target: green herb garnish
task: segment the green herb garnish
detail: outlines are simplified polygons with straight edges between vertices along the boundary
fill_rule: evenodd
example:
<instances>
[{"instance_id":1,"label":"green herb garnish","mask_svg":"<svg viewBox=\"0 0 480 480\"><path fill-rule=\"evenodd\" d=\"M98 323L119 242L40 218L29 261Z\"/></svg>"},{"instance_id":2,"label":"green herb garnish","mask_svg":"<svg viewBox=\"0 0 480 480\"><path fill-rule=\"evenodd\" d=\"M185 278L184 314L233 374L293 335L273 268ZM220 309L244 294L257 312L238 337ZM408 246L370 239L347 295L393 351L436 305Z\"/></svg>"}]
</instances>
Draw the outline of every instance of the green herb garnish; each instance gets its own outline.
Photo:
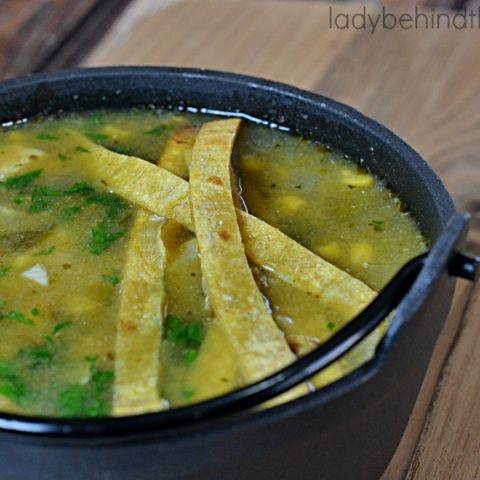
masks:
<instances>
[{"instance_id":1,"label":"green herb garnish","mask_svg":"<svg viewBox=\"0 0 480 480\"><path fill-rule=\"evenodd\" d=\"M43 132L42 132L38 134L36 138L40 140L50 141L58 139L57 138L57 137L47 133Z\"/></svg>"},{"instance_id":2,"label":"green herb garnish","mask_svg":"<svg viewBox=\"0 0 480 480\"><path fill-rule=\"evenodd\" d=\"M31 312L34 317L39 315L40 314L40 310L36 307L34 307L31 311Z\"/></svg>"},{"instance_id":3,"label":"green herb garnish","mask_svg":"<svg viewBox=\"0 0 480 480\"><path fill-rule=\"evenodd\" d=\"M34 254L32 255L35 256L47 256L54 252L56 248L56 246L52 246L46 249L41 251Z\"/></svg>"},{"instance_id":4,"label":"green herb garnish","mask_svg":"<svg viewBox=\"0 0 480 480\"><path fill-rule=\"evenodd\" d=\"M103 222L99 223L99 224L92 228L91 235L91 239L88 244L89 251L95 255L99 255L109 248L115 241L125 236L126 232L122 230L120 231L112 232L109 226Z\"/></svg>"},{"instance_id":5,"label":"green herb garnish","mask_svg":"<svg viewBox=\"0 0 480 480\"><path fill-rule=\"evenodd\" d=\"M372 220L370 224L368 225L373 226L373 227L375 231L383 231L384 227L385 221L381 220Z\"/></svg>"},{"instance_id":6,"label":"green herb garnish","mask_svg":"<svg viewBox=\"0 0 480 480\"><path fill-rule=\"evenodd\" d=\"M33 191L31 197L31 203L29 207L29 213L38 213L50 209L52 205L51 197L59 197L63 195L63 192L59 190L56 190L46 186L36 186Z\"/></svg>"},{"instance_id":7,"label":"green herb garnish","mask_svg":"<svg viewBox=\"0 0 480 480\"><path fill-rule=\"evenodd\" d=\"M20 190L26 188L38 178L42 171L42 169L38 169L21 175L7 178L4 182L0 182L0 186L6 187L8 189L16 189Z\"/></svg>"},{"instance_id":8,"label":"green herb garnish","mask_svg":"<svg viewBox=\"0 0 480 480\"><path fill-rule=\"evenodd\" d=\"M194 390L193 389L189 387L185 387L182 394L182 399L186 401L191 400L194 394Z\"/></svg>"},{"instance_id":9,"label":"green herb garnish","mask_svg":"<svg viewBox=\"0 0 480 480\"><path fill-rule=\"evenodd\" d=\"M327 324L327 328L332 331L333 330L336 328L336 324L333 322L329 321Z\"/></svg>"},{"instance_id":10,"label":"green herb garnish","mask_svg":"<svg viewBox=\"0 0 480 480\"><path fill-rule=\"evenodd\" d=\"M23 314L21 312L14 310L11 311L6 314L2 313L3 304L1 304L0 307L0 320L3 319L10 319L20 323L22 323L26 325L34 325L34 321Z\"/></svg>"},{"instance_id":11,"label":"green herb garnish","mask_svg":"<svg viewBox=\"0 0 480 480\"><path fill-rule=\"evenodd\" d=\"M27 386L19 375L13 362L0 360L0 394L17 404L21 403L27 394L28 390Z\"/></svg>"},{"instance_id":12,"label":"green herb garnish","mask_svg":"<svg viewBox=\"0 0 480 480\"><path fill-rule=\"evenodd\" d=\"M109 399L114 375L113 371L100 369L97 365L97 357L85 357L85 359L90 365L89 380L84 384L78 384L72 385L62 390L57 397L57 406L60 412L63 416L76 418L81 417L93 417L106 416L109 412L110 408Z\"/></svg>"},{"instance_id":13,"label":"green herb garnish","mask_svg":"<svg viewBox=\"0 0 480 480\"><path fill-rule=\"evenodd\" d=\"M24 362L24 364L29 370L33 370L50 367L62 344L56 341L50 336L45 336L43 343L31 345L21 349L17 353L17 359ZM64 328L68 327L71 323L70 321L65 321L56 324L52 331L54 336L57 336ZM40 313L39 309L35 308L31 311L34 316Z\"/></svg>"},{"instance_id":14,"label":"green herb garnish","mask_svg":"<svg viewBox=\"0 0 480 480\"><path fill-rule=\"evenodd\" d=\"M76 215L81 209L80 207L71 207L61 210L60 214L60 218L65 221L70 221L74 219Z\"/></svg>"},{"instance_id":15,"label":"green herb garnish","mask_svg":"<svg viewBox=\"0 0 480 480\"><path fill-rule=\"evenodd\" d=\"M13 200L13 202L17 205L21 205L24 201L25 200L21 197L15 197Z\"/></svg>"},{"instance_id":16,"label":"green herb garnish","mask_svg":"<svg viewBox=\"0 0 480 480\"><path fill-rule=\"evenodd\" d=\"M84 196L90 195L91 194L95 192L95 188L92 185L85 181L75 183L71 188L65 191L66 194L73 194L78 193Z\"/></svg>"},{"instance_id":17,"label":"green herb garnish","mask_svg":"<svg viewBox=\"0 0 480 480\"><path fill-rule=\"evenodd\" d=\"M53 345L51 341L46 340L44 343L39 345L31 345L25 348L18 351L17 355L17 359L25 361L28 369L33 370L40 368L46 367L50 366L55 354Z\"/></svg>"},{"instance_id":18,"label":"green herb garnish","mask_svg":"<svg viewBox=\"0 0 480 480\"><path fill-rule=\"evenodd\" d=\"M101 193L90 197L87 199L87 203L92 203L108 207L110 212L110 216L116 215L118 213L127 208L128 204L118 196L111 193Z\"/></svg>"},{"instance_id":19,"label":"green herb garnish","mask_svg":"<svg viewBox=\"0 0 480 480\"><path fill-rule=\"evenodd\" d=\"M53 334L56 335L57 335L65 328L71 325L71 321L67 320L67 321L60 322L55 325L53 330Z\"/></svg>"},{"instance_id":20,"label":"green herb garnish","mask_svg":"<svg viewBox=\"0 0 480 480\"><path fill-rule=\"evenodd\" d=\"M7 274L11 267L6 265L2 265L0 268L0 278L4 277Z\"/></svg>"},{"instance_id":21,"label":"green herb garnish","mask_svg":"<svg viewBox=\"0 0 480 480\"><path fill-rule=\"evenodd\" d=\"M144 132L145 135L150 135L159 136L161 135L165 132L166 128L165 126L161 126L154 128Z\"/></svg>"},{"instance_id":22,"label":"green herb garnish","mask_svg":"<svg viewBox=\"0 0 480 480\"><path fill-rule=\"evenodd\" d=\"M183 322L173 315L168 315L166 318L166 324L165 337L167 341L178 345L182 349L184 358L187 363L193 363L197 356L200 347L205 335L204 326L202 322L196 321Z\"/></svg>"},{"instance_id":23,"label":"green herb garnish","mask_svg":"<svg viewBox=\"0 0 480 480\"><path fill-rule=\"evenodd\" d=\"M184 357L186 362L190 364L194 362L197 357L199 351L193 348L189 348L187 349L186 349Z\"/></svg>"},{"instance_id":24,"label":"green herb garnish","mask_svg":"<svg viewBox=\"0 0 480 480\"><path fill-rule=\"evenodd\" d=\"M91 253L98 255L102 253L106 250L117 240L125 236L126 234L125 230L117 230L119 218L121 220L122 213L128 208L128 204L119 197L113 194L108 193L106 194L98 194L87 198L87 203L92 203L106 207L107 210L103 220L93 227L91 233L91 239L87 245Z\"/></svg>"},{"instance_id":25,"label":"green herb garnish","mask_svg":"<svg viewBox=\"0 0 480 480\"><path fill-rule=\"evenodd\" d=\"M97 142L101 142L106 140L108 139L108 135L92 132L88 132L84 135L93 141Z\"/></svg>"},{"instance_id":26,"label":"green herb garnish","mask_svg":"<svg viewBox=\"0 0 480 480\"><path fill-rule=\"evenodd\" d=\"M88 118L88 122L92 125L95 126L99 126L103 124L103 117L101 113L99 112L92 112Z\"/></svg>"},{"instance_id":27,"label":"green herb garnish","mask_svg":"<svg viewBox=\"0 0 480 480\"><path fill-rule=\"evenodd\" d=\"M69 159L70 158L66 155L62 153L58 153L58 155L57 155L60 160L65 161Z\"/></svg>"},{"instance_id":28,"label":"green herb garnish","mask_svg":"<svg viewBox=\"0 0 480 480\"><path fill-rule=\"evenodd\" d=\"M90 151L85 148L81 146L77 146L76 145L75 150L82 153L87 153Z\"/></svg>"},{"instance_id":29,"label":"green herb garnish","mask_svg":"<svg viewBox=\"0 0 480 480\"><path fill-rule=\"evenodd\" d=\"M117 277L104 274L102 275L102 279L113 286L115 286L121 283L121 280Z\"/></svg>"}]
</instances>

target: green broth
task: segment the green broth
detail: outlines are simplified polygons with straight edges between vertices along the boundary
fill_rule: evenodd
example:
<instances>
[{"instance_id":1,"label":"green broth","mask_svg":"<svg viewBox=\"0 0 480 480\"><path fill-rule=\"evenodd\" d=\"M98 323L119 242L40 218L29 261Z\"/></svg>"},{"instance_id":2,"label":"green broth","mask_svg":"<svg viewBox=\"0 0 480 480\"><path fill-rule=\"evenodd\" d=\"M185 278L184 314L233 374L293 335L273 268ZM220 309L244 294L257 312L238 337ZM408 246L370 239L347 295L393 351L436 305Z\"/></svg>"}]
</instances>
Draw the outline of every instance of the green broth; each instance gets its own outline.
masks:
<instances>
[{"instance_id":1,"label":"green broth","mask_svg":"<svg viewBox=\"0 0 480 480\"><path fill-rule=\"evenodd\" d=\"M135 207L83 173L80 160L89 144L70 140L72 131L82 132L88 139L114 151L156 162L174 129L185 125L197 129L212 117L145 110L125 112L96 112L43 119L0 131L0 355L0 410L35 415L90 417L109 415L114 381L115 342L123 266ZM238 178L238 205L245 205L249 212L273 225L314 252L366 283L378 292L404 263L429 247L412 215L383 182L350 160L315 143L261 126L246 124L238 138L233 166ZM212 317L202 286L200 263L194 235L170 220L162 236L168 253L165 280L168 313L161 351L161 397L174 407L222 394L243 384L236 367L236 359L225 334ZM317 300L282 283L273 272L254 267L254 272L278 324L295 352L302 354L324 341L342 326ZM369 358L379 338L331 367L313 382L319 387L339 377Z\"/></svg>"}]
</instances>

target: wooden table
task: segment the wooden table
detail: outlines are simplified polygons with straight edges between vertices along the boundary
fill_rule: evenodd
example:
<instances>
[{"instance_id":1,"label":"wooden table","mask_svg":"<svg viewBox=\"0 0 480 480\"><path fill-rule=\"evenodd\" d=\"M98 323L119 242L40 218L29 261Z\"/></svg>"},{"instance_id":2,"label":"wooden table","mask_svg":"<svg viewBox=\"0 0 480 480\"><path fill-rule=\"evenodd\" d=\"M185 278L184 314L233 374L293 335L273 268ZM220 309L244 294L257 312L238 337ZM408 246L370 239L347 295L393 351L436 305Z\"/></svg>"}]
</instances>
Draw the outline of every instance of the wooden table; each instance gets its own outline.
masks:
<instances>
[{"instance_id":1,"label":"wooden table","mask_svg":"<svg viewBox=\"0 0 480 480\"><path fill-rule=\"evenodd\" d=\"M470 251L480 255L480 98L477 93L480 74L480 29L455 30L451 28L378 30L374 34L359 30L330 28L330 14L362 12L360 5L291 0L141 0L118 2L107 0L114 17L98 13L97 24L109 31L99 40L98 31L77 21L76 28L85 42L85 48L74 47L70 38L57 40L57 56L50 51L36 69L42 69L74 64L83 56L82 64L87 66L126 64L166 65L204 67L250 74L287 82L346 102L389 127L417 149L441 177L452 194L459 209L472 213L472 231L469 241ZM439 341L419 398L401 444L382 480L414 479L419 480L467 480L480 479L480 297L480 285L472 286L462 281L458 285L452 310ZM11 62L4 61L6 74L18 73ZM405 6L397 14L408 12ZM372 5L367 11L376 13Z\"/></svg>"}]
</instances>

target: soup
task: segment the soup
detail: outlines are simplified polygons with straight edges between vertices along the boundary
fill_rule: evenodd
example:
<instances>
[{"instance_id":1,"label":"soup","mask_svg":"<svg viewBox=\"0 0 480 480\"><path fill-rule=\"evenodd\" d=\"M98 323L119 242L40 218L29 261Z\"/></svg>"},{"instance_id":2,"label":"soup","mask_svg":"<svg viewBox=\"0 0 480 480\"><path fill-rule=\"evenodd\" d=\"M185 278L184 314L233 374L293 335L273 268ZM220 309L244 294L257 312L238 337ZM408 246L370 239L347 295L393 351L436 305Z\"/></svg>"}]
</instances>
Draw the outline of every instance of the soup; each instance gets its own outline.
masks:
<instances>
[{"instance_id":1,"label":"soup","mask_svg":"<svg viewBox=\"0 0 480 480\"><path fill-rule=\"evenodd\" d=\"M323 343L364 308L405 262L428 249L427 242L405 204L366 168L324 146L265 126L206 116L162 111L140 110L62 115L4 128L0 134L0 411L22 414L65 417L90 417L138 414L176 407L211 398L262 378ZM385 329L387 321L355 349L310 381L278 399L283 402L340 378L370 358Z\"/></svg>"}]
</instances>

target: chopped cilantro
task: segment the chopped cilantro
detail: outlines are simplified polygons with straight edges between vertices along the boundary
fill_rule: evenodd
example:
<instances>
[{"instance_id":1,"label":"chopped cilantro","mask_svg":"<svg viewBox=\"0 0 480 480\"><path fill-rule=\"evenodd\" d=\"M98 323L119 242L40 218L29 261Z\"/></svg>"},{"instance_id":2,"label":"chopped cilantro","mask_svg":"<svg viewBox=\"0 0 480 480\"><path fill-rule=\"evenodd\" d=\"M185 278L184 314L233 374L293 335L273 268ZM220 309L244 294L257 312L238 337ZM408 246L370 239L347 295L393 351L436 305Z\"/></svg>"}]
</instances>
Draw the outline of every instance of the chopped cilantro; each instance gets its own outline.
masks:
<instances>
[{"instance_id":1,"label":"chopped cilantro","mask_svg":"<svg viewBox=\"0 0 480 480\"><path fill-rule=\"evenodd\" d=\"M38 188L42 195L49 197L58 197L63 195L64 193L63 191L54 189L50 187L46 186L41 186L39 187Z\"/></svg>"},{"instance_id":2,"label":"chopped cilantro","mask_svg":"<svg viewBox=\"0 0 480 480\"><path fill-rule=\"evenodd\" d=\"M193 348L190 348L185 351L185 361L190 364L194 362L197 357L198 353L198 351L197 350Z\"/></svg>"},{"instance_id":3,"label":"chopped cilantro","mask_svg":"<svg viewBox=\"0 0 480 480\"><path fill-rule=\"evenodd\" d=\"M36 307L34 307L31 311L31 312L34 317L39 315L40 314L40 310Z\"/></svg>"},{"instance_id":4,"label":"chopped cilantro","mask_svg":"<svg viewBox=\"0 0 480 480\"><path fill-rule=\"evenodd\" d=\"M184 358L187 363L193 363L197 357L198 352L205 335L203 323L198 321L183 322L173 315L168 315L166 318L166 327L165 336L166 340L177 345L182 349Z\"/></svg>"},{"instance_id":5,"label":"chopped cilantro","mask_svg":"<svg viewBox=\"0 0 480 480\"><path fill-rule=\"evenodd\" d=\"M108 207L108 217L115 217L124 210L128 207L128 204L122 199L116 195L111 193L100 193L102 194L97 194L88 198L86 203L92 203Z\"/></svg>"},{"instance_id":6,"label":"chopped cilantro","mask_svg":"<svg viewBox=\"0 0 480 480\"><path fill-rule=\"evenodd\" d=\"M165 126L161 126L154 128L144 132L145 135L150 135L159 136L161 135L165 132L166 128Z\"/></svg>"},{"instance_id":7,"label":"chopped cilantro","mask_svg":"<svg viewBox=\"0 0 480 480\"><path fill-rule=\"evenodd\" d=\"M82 153L87 153L90 151L85 148L81 146L77 146L76 145L75 150Z\"/></svg>"},{"instance_id":8,"label":"chopped cilantro","mask_svg":"<svg viewBox=\"0 0 480 480\"><path fill-rule=\"evenodd\" d=\"M57 342L50 336L45 336L43 343L30 345L19 350L16 355L17 359L22 362L30 370L34 370L40 368L50 367L52 362L57 354L61 344ZM56 324L53 329L53 335L58 336L59 332L70 325L71 321L65 321ZM35 316L41 312L36 308L32 310L32 314Z\"/></svg>"},{"instance_id":9,"label":"chopped cilantro","mask_svg":"<svg viewBox=\"0 0 480 480\"><path fill-rule=\"evenodd\" d=\"M7 274L11 267L6 265L2 265L0 268L0 278L4 277Z\"/></svg>"},{"instance_id":10,"label":"chopped cilantro","mask_svg":"<svg viewBox=\"0 0 480 480\"><path fill-rule=\"evenodd\" d=\"M17 358L24 361L28 369L33 370L44 367L50 366L55 354L54 349L51 343L47 339L43 344L35 345L30 345L24 349L20 349L17 353Z\"/></svg>"},{"instance_id":11,"label":"chopped cilantro","mask_svg":"<svg viewBox=\"0 0 480 480\"><path fill-rule=\"evenodd\" d=\"M58 158L63 161L65 161L69 159L70 158L66 155L62 153L58 153Z\"/></svg>"},{"instance_id":12,"label":"chopped cilantro","mask_svg":"<svg viewBox=\"0 0 480 480\"><path fill-rule=\"evenodd\" d=\"M27 325L34 325L34 321L26 316L20 312L15 310L11 310L8 314L4 315L0 310L0 319L7 318L18 322ZM2 306L3 308L3 303Z\"/></svg>"},{"instance_id":13,"label":"chopped cilantro","mask_svg":"<svg viewBox=\"0 0 480 480\"><path fill-rule=\"evenodd\" d=\"M74 219L76 215L81 209L80 207L71 207L61 210L60 214L60 218L65 221L70 221Z\"/></svg>"},{"instance_id":14,"label":"chopped cilantro","mask_svg":"<svg viewBox=\"0 0 480 480\"><path fill-rule=\"evenodd\" d=\"M17 404L21 403L27 394L28 390L27 386L18 373L16 367L13 362L2 360L0 360L0 394Z\"/></svg>"},{"instance_id":15,"label":"chopped cilantro","mask_svg":"<svg viewBox=\"0 0 480 480\"><path fill-rule=\"evenodd\" d=\"M47 256L54 252L56 248L56 246L50 246L50 247L46 249L33 254L33 256Z\"/></svg>"},{"instance_id":16,"label":"chopped cilantro","mask_svg":"<svg viewBox=\"0 0 480 480\"><path fill-rule=\"evenodd\" d=\"M57 335L65 328L71 325L71 321L67 320L67 321L60 322L55 325L53 330L53 334L56 335Z\"/></svg>"},{"instance_id":17,"label":"chopped cilantro","mask_svg":"<svg viewBox=\"0 0 480 480\"><path fill-rule=\"evenodd\" d=\"M373 227L375 231L383 231L384 227L385 221L381 220L372 220L370 224L368 225L373 226Z\"/></svg>"},{"instance_id":18,"label":"chopped cilantro","mask_svg":"<svg viewBox=\"0 0 480 480\"><path fill-rule=\"evenodd\" d=\"M327 328L330 330L334 330L336 327L335 323L330 321L327 324Z\"/></svg>"},{"instance_id":19,"label":"chopped cilantro","mask_svg":"<svg viewBox=\"0 0 480 480\"><path fill-rule=\"evenodd\" d=\"M71 194L78 193L85 196L94 193L95 191L94 187L86 181L82 181L82 182L75 183L71 188L65 191L66 194Z\"/></svg>"},{"instance_id":20,"label":"chopped cilantro","mask_svg":"<svg viewBox=\"0 0 480 480\"><path fill-rule=\"evenodd\" d=\"M99 112L92 112L88 118L88 122L92 125L95 126L99 126L103 124L103 117L101 113Z\"/></svg>"},{"instance_id":21,"label":"chopped cilantro","mask_svg":"<svg viewBox=\"0 0 480 480\"><path fill-rule=\"evenodd\" d=\"M85 359L90 365L89 378L87 382L83 384L74 384L60 391L57 398L57 406L61 415L74 418L85 417L93 417L106 416L109 412L110 408L109 399L111 391L111 387L114 377L113 371L100 369L97 365L97 361L96 357L85 357Z\"/></svg>"},{"instance_id":22,"label":"chopped cilantro","mask_svg":"<svg viewBox=\"0 0 480 480\"><path fill-rule=\"evenodd\" d=\"M17 189L21 190L27 187L38 178L42 171L42 169L38 169L21 175L7 178L4 182L0 182L0 186L6 187L8 189Z\"/></svg>"},{"instance_id":23,"label":"chopped cilantro","mask_svg":"<svg viewBox=\"0 0 480 480\"><path fill-rule=\"evenodd\" d=\"M99 194L92 196L87 199L87 203L92 203L104 206L107 210L104 218L91 229L91 238L87 246L92 254L98 255L102 253L106 250L117 240L125 236L126 232L123 230L116 230L119 219L124 211L128 208L128 204L119 197L110 193L105 194Z\"/></svg>"},{"instance_id":24,"label":"chopped cilantro","mask_svg":"<svg viewBox=\"0 0 480 480\"><path fill-rule=\"evenodd\" d=\"M117 277L104 274L102 275L102 279L113 286L115 286L121 283L121 280Z\"/></svg>"},{"instance_id":25,"label":"chopped cilantro","mask_svg":"<svg viewBox=\"0 0 480 480\"><path fill-rule=\"evenodd\" d=\"M103 221L92 228L91 235L91 239L88 244L89 251L95 255L99 255L109 248L116 240L125 236L125 231L120 231L112 232L107 225Z\"/></svg>"},{"instance_id":26,"label":"chopped cilantro","mask_svg":"<svg viewBox=\"0 0 480 480\"><path fill-rule=\"evenodd\" d=\"M25 200L21 197L15 197L13 200L14 203L18 205L21 205L24 201Z\"/></svg>"},{"instance_id":27,"label":"chopped cilantro","mask_svg":"<svg viewBox=\"0 0 480 480\"><path fill-rule=\"evenodd\" d=\"M300 190L304 187L300 184L296 185L295 184L295 188Z\"/></svg>"},{"instance_id":28,"label":"chopped cilantro","mask_svg":"<svg viewBox=\"0 0 480 480\"><path fill-rule=\"evenodd\" d=\"M193 389L189 387L185 387L182 394L182 398L186 401L191 400L194 394L194 390Z\"/></svg>"},{"instance_id":29,"label":"chopped cilantro","mask_svg":"<svg viewBox=\"0 0 480 480\"><path fill-rule=\"evenodd\" d=\"M101 142L106 140L108 139L108 135L92 132L88 132L84 135L93 141L97 142Z\"/></svg>"},{"instance_id":30,"label":"chopped cilantro","mask_svg":"<svg viewBox=\"0 0 480 480\"><path fill-rule=\"evenodd\" d=\"M52 204L48 197L53 197L60 196L61 192L51 189L48 187L42 187L36 186L33 191L31 197L31 203L29 207L29 213L37 213L45 211L51 208Z\"/></svg>"},{"instance_id":31,"label":"chopped cilantro","mask_svg":"<svg viewBox=\"0 0 480 480\"><path fill-rule=\"evenodd\" d=\"M38 134L36 138L40 140L52 141L57 139L57 137L52 135L45 132L42 132Z\"/></svg>"}]
</instances>

